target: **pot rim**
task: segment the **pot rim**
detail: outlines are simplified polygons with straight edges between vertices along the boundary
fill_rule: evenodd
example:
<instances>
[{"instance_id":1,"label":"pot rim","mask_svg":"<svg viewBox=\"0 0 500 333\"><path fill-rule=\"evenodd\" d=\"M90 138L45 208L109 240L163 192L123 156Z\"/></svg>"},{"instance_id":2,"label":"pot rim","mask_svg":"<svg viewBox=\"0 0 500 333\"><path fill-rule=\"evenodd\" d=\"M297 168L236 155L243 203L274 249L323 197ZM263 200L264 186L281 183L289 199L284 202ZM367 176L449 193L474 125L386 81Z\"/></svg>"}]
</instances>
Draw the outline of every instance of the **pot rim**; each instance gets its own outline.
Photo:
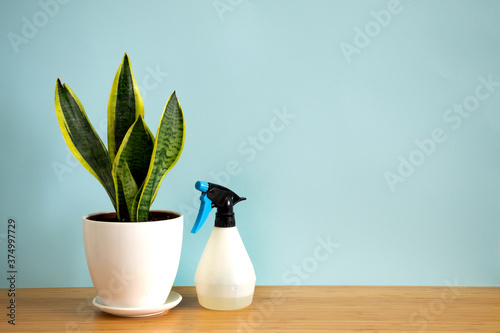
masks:
<instances>
[{"instance_id":1,"label":"pot rim","mask_svg":"<svg viewBox=\"0 0 500 333\"><path fill-rule=\"evenodd\" d=\"M135 222L127 221L107 221L91 219L93 217L100 215L112 214L116 214L116 211L109 211L99 212L88 214L83 216L83 220L89 222L112 224L134 224L138 223L142 224L147 223L154 223L164 221L172 221L177 219L183 217L183 214L179 212L170 210L153 209L149 211L152 212L163 213L175 215L176 216L172 218L149 221Z\"/></svg>"}]
</instances>

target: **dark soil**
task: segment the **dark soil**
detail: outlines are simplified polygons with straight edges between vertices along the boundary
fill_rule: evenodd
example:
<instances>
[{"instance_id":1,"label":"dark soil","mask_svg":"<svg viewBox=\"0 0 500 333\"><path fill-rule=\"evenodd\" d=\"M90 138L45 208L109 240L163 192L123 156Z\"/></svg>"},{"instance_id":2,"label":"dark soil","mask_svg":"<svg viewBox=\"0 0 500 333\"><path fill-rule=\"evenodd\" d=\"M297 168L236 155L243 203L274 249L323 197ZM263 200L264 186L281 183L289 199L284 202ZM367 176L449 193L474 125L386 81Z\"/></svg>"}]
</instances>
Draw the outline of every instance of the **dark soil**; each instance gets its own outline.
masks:
<instances>
[{"instance_id":1,"label":"dark soil","mask_svg":"<svg viewBox=\"0 0 500 333\"><path fill-rule=\"evenodd\" d=\"M136 222L120 221L117 218L117 217L116 211L111 213L104 213L92 215L87 218L92 221L111 222L137 223ZM162 220L166 220L176 218L180 215L168 212L150 211L147 223L148 222L152 222Z\"/></svg>"}]
</instances>

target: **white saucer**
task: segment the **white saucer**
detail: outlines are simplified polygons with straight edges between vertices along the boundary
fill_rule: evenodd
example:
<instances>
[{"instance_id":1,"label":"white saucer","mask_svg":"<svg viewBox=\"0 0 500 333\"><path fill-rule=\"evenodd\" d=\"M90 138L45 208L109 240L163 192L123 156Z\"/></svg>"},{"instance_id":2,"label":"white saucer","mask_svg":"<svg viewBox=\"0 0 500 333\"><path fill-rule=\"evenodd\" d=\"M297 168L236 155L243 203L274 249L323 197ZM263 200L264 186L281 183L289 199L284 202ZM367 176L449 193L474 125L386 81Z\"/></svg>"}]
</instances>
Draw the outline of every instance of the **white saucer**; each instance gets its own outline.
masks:
<instances>
[{"instance_id":1,"label":"white saucer","mask_svg":"<svg viewBox=\"0 0 500 333\"><path fill-rule=\"evenodd\" d=\"M174 307L179 304L183 297L178 292L171 291L169 295L164 304L155 307L147 308L122 308L103 305L99 296L96 296L93 300L93 305L98 309L104 312L112 314L117 316L128 317L140 317L151 316L159 314L164 312Z\"/></svg>"}]
</instances>

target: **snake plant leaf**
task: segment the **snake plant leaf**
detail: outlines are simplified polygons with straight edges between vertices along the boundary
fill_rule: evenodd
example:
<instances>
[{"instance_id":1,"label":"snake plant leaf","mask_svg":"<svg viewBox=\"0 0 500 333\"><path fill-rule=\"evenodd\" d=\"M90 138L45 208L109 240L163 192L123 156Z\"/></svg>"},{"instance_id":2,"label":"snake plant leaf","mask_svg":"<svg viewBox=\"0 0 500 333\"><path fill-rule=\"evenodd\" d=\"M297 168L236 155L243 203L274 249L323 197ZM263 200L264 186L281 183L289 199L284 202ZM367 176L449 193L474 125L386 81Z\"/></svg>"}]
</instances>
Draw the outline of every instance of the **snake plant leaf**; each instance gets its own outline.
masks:
<instances>
[{"instance_id":1,"label":"snake plant leaf","mask_svg":"<svg viewBox=\"0 0 500 333\"><path fill-rule=\"evenodd\" d=\"M123 195L119 195L117 199L118 213L119 219L128 219L131 221L137 221L137 215L136 211L132 212L132 204L137 195L138 188L137 184L142 185L147 175L154 146L154 137L144 121L142 115L140 115L130 128L126 134L113 162L113 168L112 172L117 192L122 191Z\"/></svg>"},{"instance_id":2,"label":"snake plant leaf","mask_svg":"<svg viewBox=\"0 0 500 333\"><path fill-rule=\"evenodd\" d=\"M167 102L158 128L151 161L145 182L139 198L138 209L138 221L148 221L149 209L157 194L160 184L167 173L175 164L179 158L183 148L185 135L184 126L184 118L182 110L174 91Z\"/></svg>"},{"instance_id":3,"label":"snake plant leaf","mask_svg":"<svg viewBox=\"0 0 500 333\"><path fill-rule=\"evenodd\" d=\"M139 188L137 193L132 204L131 211L134 212L135 220L137 223L138 219L138 208L141 195L142 191L144 187L145 183L142 183L142 184Z\"/></svg>"},{"instance_id":4,"label":"snake plant leaf","mask_svg":"<svg viewBox=\"0 0 500 333\"><path fill-rule=\"evenodd\" d=\"M122 186L125 203L127 208L128 218L125 218L131 222L135 222L137 214L134 208L134 201L138 192L138 188L136 183L133 177L130 169L126 161L124 159L121 166L118 170L118 177L120 180Z\"/></svg>"},{"instance_id":5,"label":"snake plant leaf","mask_svg":"<svg viewBox=\"0 0 500 333\"><path fill-rule=\"evenodd\" d=\"M116 212L118 221L126 222L127 221L131 221L127 204L127 201L124 192L124 187L122 183L122 180L118 174L113 174L116 194Z\"/></svg>"},{"instance_id":6,"label":"snake plant leaf","mask_svg":"<svg viewBox=\"0 0 500 333\"><path fill-rule=\"evenodd\" d=\"M68 85L61 83L60 79L57 79L55 89L55 106L57 118L66 143L73 154L90 173L104 186L116 210L116 197L112 173L112 165L106 148L91 124L80 101Z\"/></svg>"},{"instance_id":7,"label":"snake plant leaf","mask_svg":"<svg viewBox=\"0 0 500 333\"><path fill-rule=\"evenodd\" d=\"M108 103L108 117L107 121L108 127L108 148L111 161L113 161L125 135L140 114L144 117L144 104L140 92L133 74L131 64L128 56L126 52L116 74L112 86Z\"/></svg>"}]
</instances>

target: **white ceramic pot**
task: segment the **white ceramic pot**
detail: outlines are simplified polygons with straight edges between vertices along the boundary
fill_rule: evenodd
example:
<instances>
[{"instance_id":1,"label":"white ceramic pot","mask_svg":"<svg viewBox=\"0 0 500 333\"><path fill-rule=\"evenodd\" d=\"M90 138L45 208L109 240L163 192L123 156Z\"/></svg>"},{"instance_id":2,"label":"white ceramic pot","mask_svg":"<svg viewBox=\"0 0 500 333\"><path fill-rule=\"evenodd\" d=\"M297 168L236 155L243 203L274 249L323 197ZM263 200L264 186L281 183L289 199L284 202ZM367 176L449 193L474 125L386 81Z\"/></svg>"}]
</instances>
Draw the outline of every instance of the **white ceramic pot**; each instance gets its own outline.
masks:
<instances>
[{"instance_id":1,"label":"white ceramic pot","mask_svg":"<svg viewBox=\"0 0 500 333\"><path fill-rule=\"evenodd\" d=\"M116 213L112 212L88 215L83 217L83 235L85 252L88 266L93 283L99 297L104 305L122 308L145 308L159 306L165 302L170 292L177 273L180 258L183 232L183 217L180 213L169 211L152 210L151 213L161 216L160 220L149 222L105 222Z\"/></svg>"}]
</instances>

